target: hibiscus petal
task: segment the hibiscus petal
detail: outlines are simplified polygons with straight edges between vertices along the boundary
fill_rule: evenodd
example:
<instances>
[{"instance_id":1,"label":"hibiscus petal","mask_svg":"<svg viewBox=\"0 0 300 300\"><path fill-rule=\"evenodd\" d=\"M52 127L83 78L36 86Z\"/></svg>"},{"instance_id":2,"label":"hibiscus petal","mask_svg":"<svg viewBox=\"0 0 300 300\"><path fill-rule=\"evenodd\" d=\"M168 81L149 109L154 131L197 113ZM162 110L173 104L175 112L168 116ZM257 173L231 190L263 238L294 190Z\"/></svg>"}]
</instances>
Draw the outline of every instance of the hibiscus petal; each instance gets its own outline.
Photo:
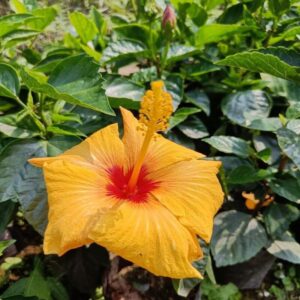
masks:
<instances>
[{"instance_id":1,"label":"hibiscus petal","mask_svg":"<svg viewBox=\"0 0 300 300\"><path fill-rule=\"evenodd\" d=\"M48 194L48 200L49 208L48 219L49 223L46 229L44 240L44 250L46 254L56 254L61 255L69 250L92 242L88 237L88 232L98 216L107 211L115 202L115 200L107 197L105 187L107 183L107 177L91 168L84 167L64 160L57 160L44 165L44 173Z\"/></svg>"},{"instance_id":2,"label":"hibiscus petal","mask_svg":"<svg viewBox=\"0 0 300 300\"><path fill-rule=\"evenodd\" d=\"M54 161L58 159L62 159L75 162L80 160L82 163L85 161L95 165L102 168L110 168L113 166L122 166L124 161L124 147L122 142L119 137L118 126L117 124L112 124L98 131L79 144L68 150L62 154L56 157L34 158L29 160L29 162L38 167L42 167L45 162Z\"/></svg>"},{"instance_id":3,"label":"hibiscus petal","mask_svg":"<svg viewBox=\"0 0 300 300\"><path fill-rule=\"evenodd\" d=\"M179 145L168 140L159 134L155 134L155 138L151 142L147 154L145 158L145 165L149 172L157 170L177 162L179 161L195 159L199 158L204 157L204 155ZM131 112L125 109L121 108L122 118L123 116L124 131L123 142L125 146L126 162L126 168L128 169L132 168L137 160L138 155L140 151L144 138L144 134L141 130L137 130L139 123L137 119L133 115Z\"/></svg>"},{"instance_id":4,"label":"hibiscus petal","mask_svg":"<svg viewBox=\"0 0 300 300\"><path fill-rule=\"evenodd\" d=\"M109 250L142 267L159 276L163 276L175 278L196 277L201 279L201 274L191 265L191 261L203 256L195 236L179 223L177 219L165 208L153 198L149 198L146 202L137 204L129 201L120 201L118 205L100 218L99 221L88 236L97 243L105 247Z\"/></svg>"},{"instance_id":5,"label":"hibiscus petal","mask_svg":"<svg viewBox=\"0 0 300 300\"><path fill-rule=\"evenodd\" d=\"M182 161L152 173L148 175L149 179L155 179L159 184L158 188L151 192L157 199L177 217L181 224L187 227L209 243L211 238L213 227L213 218L216 213L222 204L223 200L223 194L221 186L216 175L220 166L220 162L204 160L193 160L191 161Z\"/></svg>"}]
</instances>

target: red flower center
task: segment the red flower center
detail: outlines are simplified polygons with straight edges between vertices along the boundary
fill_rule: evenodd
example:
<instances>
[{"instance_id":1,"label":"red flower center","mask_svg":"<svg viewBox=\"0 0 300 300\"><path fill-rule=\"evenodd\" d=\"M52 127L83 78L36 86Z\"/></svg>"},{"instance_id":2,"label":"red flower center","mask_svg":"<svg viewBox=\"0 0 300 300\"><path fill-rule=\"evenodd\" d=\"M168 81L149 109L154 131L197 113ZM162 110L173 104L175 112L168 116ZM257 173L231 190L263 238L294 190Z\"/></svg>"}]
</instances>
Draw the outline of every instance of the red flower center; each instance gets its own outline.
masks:
<instances>
[{"instance_id":1,"label":"red flower center","mask_svg":"<svg viewBox=\"0 0 300 300\"><path fill-rule=\"evenodd\" d=\"M126 200L138 203L145 202L147 201L147 197L149 192L158 187L158 182L155 182L147 178L148 173L145 167L142 167L135 187L131 192L128 188L128 183L131 176L132 170L125 173L121 167L116 166L109 170L110 183L107 186L107 195L115 197L119 199Z\"/></svg>"}]
</instances>

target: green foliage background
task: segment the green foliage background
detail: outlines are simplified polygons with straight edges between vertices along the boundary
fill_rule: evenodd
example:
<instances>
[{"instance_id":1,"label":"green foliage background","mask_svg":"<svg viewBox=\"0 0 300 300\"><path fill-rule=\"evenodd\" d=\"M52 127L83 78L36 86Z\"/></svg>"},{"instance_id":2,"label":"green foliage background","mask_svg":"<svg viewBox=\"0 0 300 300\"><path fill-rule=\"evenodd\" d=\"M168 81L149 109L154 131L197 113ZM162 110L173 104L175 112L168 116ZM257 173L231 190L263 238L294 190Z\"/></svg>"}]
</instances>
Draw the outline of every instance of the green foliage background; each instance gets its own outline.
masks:
<instances>
[{"instance_id":1,"label":"green foliage background","mask_svg":"<svg viewBox=\"0 0 300 300\"><path fill-rule=\"evenodd\" d=\"M245 271L248 263L266 254L271 262L265 273L272 267L272 281L266 289L276 299L288 299L293 296L299 297L300 251L299 219L300 183L300 2L293 0L200 0L171 0L176 13L177 23L175 28L161 28L162 15L167 3L163 0L117 1L90 2L48 3L32 0L10 0L10 12L0 17L0 231L3 236L0 242L0 256L14 241L3 237L16 222L28 222L39 234L43 234L47 221L47 199L41 171L29 165L27 160L32 157L58 155L100 128L119 120L118 106L137 111L141 97L151 81L161 78L173 98L174 112L166 135L169 139L223 161L220 178L225 194L224 205L216 217L214 235L210 245L206 245L206 260L196 264L200 271L208 273L204 282L189 280L173 281L177 294L184 297L201 293L204 299L240 299L241 295L236 286L230 283L224 286L219 284L233 281L242 289L254 288L248 283L256 274L248 274L242 281L231 278L217 282L223 269L240 266ZM43 257L37 258L29 268L30 275L8 285L8 277L15 268L24 267L18 258L7 257L2 259L0 277L1 299L69 299L69 287L62 284L59 275L49 272ZM254 210L246 209L243 191L254 193L260 202ZM275 199L268 207L263 206L267 194ZM107 253L102 249L98 259L108 262ZM94 293L94 299L100 299L99 291Z\"/></svg>"}]
</instances>

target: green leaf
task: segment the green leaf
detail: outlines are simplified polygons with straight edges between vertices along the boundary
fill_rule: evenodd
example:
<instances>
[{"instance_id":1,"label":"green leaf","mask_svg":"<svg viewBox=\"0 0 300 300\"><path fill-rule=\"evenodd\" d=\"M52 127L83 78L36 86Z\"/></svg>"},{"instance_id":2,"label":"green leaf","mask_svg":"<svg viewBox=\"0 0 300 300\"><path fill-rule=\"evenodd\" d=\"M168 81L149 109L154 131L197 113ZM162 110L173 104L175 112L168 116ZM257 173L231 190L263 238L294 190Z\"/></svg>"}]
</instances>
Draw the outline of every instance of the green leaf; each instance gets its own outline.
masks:
<instances>
[{"instance_id":1,"label":"green leaf","mask_svg":"<svg viewBox=\"0 0 300 300\"><path fill-rule=\"evenodd\" d=\"M69 54L65 53L59 53L57 54L53 54L48 56L42 60L37 64L34 66L33 70L40 72L48 73L54 70L57 65L65 58L69 56Z\"/></svg>"},{"instance_id":2,"label":"green leaf","mask_svg":"<svg viewBox=\"0 0 300 300\"><path fill-rule=\"evenodd\" d=\"M279 96L285 97L289 102L291 104L295 102L299 102L300 86L297 82L287 80L273 76L266 74L260 74L262 79L265 81L267 81L267 85L271 90L274 95Z\"/></svg>"},{"instance_id":3,"label":"green leaf","mask_svg":"<svg viewBox=\"0 0 300 300\"><path fill-rule=\"evenodd\" d=\"M132 23L128 24L124 24L113 28L114 32L118 38L118 40L133 40L139 42L141 42L146 45L150 45L151 42L149 37L151 33L150 32L149 28L147 26L136 23ZM153 32L152 30L152 34L155 34L154 30Z\"/></svg>"},{"instance_id":4,"label":"green leaf","mask_svg":"<svg viewBox=\"0 0 300 300\"><path fill-rule=\"evenodd\" d=\"M288 108L286 112L286 117L289 119L295 119L300 118L300 102L295 102L297 103L294 103L290 106Z\"/></svg>"},{"instance_id":5,"label":"green leaf","mask_svg":"<svg viewBox=\"0 0 300 300\"><path fill-rule=\"evenodd\" d=\"M300 135L300 120L292 120L288 122L286 128L291 130L297 134Z\"/></svg>"},{"instance_id":6,"label":"green leaf","mask_svg":"<svg viewBox=\"0 0 300 300\"><path fill-rule=\"evenodd\" d=\"M22 1L18 0L10 0L10 5L11 9L17 13L26 13L27 11L26 7L23 3Z\"/></svg>"},{"instance_id":7,"label":"green leaf","mask_svg":"<svg viewBox=\"0 0 300 300\"><path fill-rule=\"evenodd\" d=\"M194 139L198 139L203 138L209 135L209 134L206 127L202 121L201 120L201 119L195 116L189 116L187 120L183 122L178 126L179 130L183 133L188 137Z\"/></svg>"},{"instance_id":8,"label":"green leaf","mask_svg":"<svg viewBox=\"0 0 300 300\"><path fill-rule=\"evenodd\" d=\"M37 8L32 11L32 14L38 18L36 18L27 22L27 24L30 28L38 31L42 31L43 30L49 25L53 22L57 15L57 12L55 8L53 7L47 7L43 8Z\"/></svg>"},{"instance_id":9,"label":"green leaf","mask_svg":"<svg viewBox=\"0 0 300 300\"><path fill-rule=\"evenodd\" d=\"M5 48L9 48L15 46L20 43L22 43L35 37L40 33L39 31L27 29L17 29L12 31L2 36L2 41L4 49Z\"/></svg>"},{"instance_id":10,"label":"green leaf","mask_svg":"<svg viewBox=\"0 0 300 300\"><path fill-rule=\"evenodd\" d=\"M106 78L103 87L105 90L105 94L110 98L110 102L113 107L117 107L122 106L129 108L138 109L145 90L143 86L136 83L123 77L115 76L110 76Z\"/></svg>"},{"instance_id":11,"label":"green leaf","mask_svg":"<svg viewBox=\"0 0 300 300\"><path fill-rule=\"evenodd\" d=\"M42 274L41 266L41 262L38 260L34 269L31 273L29 277L20 279L15 283L9 286L9 288L0 296L4 299L15 296L36 297L40 300L52 300L51 296L51 292L46 280Z\"/></svg>"},{"instance_id":12,"label":"green leaf","mask_svg":"<svg viewBox=\"0 0 300 300\"><path fill-rule=\"evenodd\" d=\"M214 300L239 300L241 299L241 295L238 288L232 283L229 283L225 285L219 285L209 281L208 279L204 279L200 286L201 296L206 296L205 299Z\"/></svg>"},{"instance_id":13,"label":"green leaf","mask_svg":"<svg viewBox=\"0 0 300 300\"><path fill-rule=\"evenodd\" d=\"M217 62L217 65L221 65L235 67L243 68L253 72L258 72L270 74L274 76L289 80L300 81L300 55L296 52L290 49L288 49L281 47L276 48L270 48L243 52L228 56L224 59Z\"/></svg>"},{"instance_id":14,"label":"green leaf","mask_svg":"<svg viewBox=\"0 0 300 300\"><path fill-rule=\"evenodd\" d=\"M257 152L256 156L264 162L267 163L269 163L271 159L271 156L272 152L270 148L266 148L262 150L258 152Z\"/></svg>"},{"instance_id":15,"label":"green leaf","mask_svg":"<svg viewBox=\"0 0 300 300\"><path fill-rule=\"evenodd\" d=\"M200 47L204 46L205 44L217 42L228 38L233 35L238 33L240 34L244 32L248 31L252 28L251 27L238 25L226 24L210 24L200 27L200 28L198 32L196 34L196 45Z\"/></svg>"},{"instance_id":16,"label":"green leaf","mask_svg":"<svg viewBox=\"0 0 300 300\"><path fill-rule=\"evenodd\" d=\"M52 277L48 277L47 279L47 283L51 292L51 296L56 300L68 300L70 299L65 287L64 287L62 283L60 283L57 279Z\"/></svg>"},{"instance_id":17,"label":"green leaf","mask_svg":"<svg viewBox=\"0 0 300 300\"><path fill-rule=\"evenodd\" d=\"M0 96L8 97L9 98L15 99L17 98L19 93L20 87L19 79L17 73L14 68L7 64L1 63L0 66Z\"/></svg>"},{"instance_id":18,"label":"green leaf","mask_svg":"<svg viewBox=\"0 0 300 300\"><path fill-rule=\"evenodd\" d=\"M16 114L7 114L3 116L0 116L0 132L9 137L18 138L30 138L36 136L38 136L40 133L38 129L35 125L31 118L28 118L28 115L22 111L20 113Z\"/></svg>"},{"instance_id":19,"label":"green leaf","mask_svg":"<svg viewBox=\"0 0 300 300\"><path fill-rule=\"evenodd\" d=\"M292 39L296 37L296 36L300 34L300 26L296 26L287 29L282 33L279 35L271 38L269 42L270 46L271 45L275 44L282 40L288 39Z\"/></svg>"},{"instance_id":20,"label":"green leaf","mask_svg":"<svg viewBox=\"0 0 300 300\"><path fill-rule=\"evenodd\" d=\"M7 271L20 267L22 264L22 258L18 257L6 257L1 265L1 269L5 271Z\"/></svg>"},{"instance_id":21,"label":"green leaf","mask_svg":"<svg viewBox=\"0 0 300 300\"><path fill-rule=\"evenodd\" d=\"M0 17L0 37L18 28L19 26L24 25L29 21L36 19L36 17L34 17L30 14L10 14L12 15L7 15Z\"/></svg>"},{"instance_id":22,"label":"green leaf","mask_svg":"<svg viewBox=\"0 0 300 300\"><path fill-rule=\"evenodd\" d=\"M250 90L246 91L243 91L228 95L227 97L223 99L221 108L224 114L233 122L242 126L250 127L254 120L266 118L269 114L272 107L272 101L270 97L263 91L259 90Z\"/></svg>"},{"instance_id":23,"label":"green leaf","mask_svg":"<svg viewBox=\"0 0 300 300\"><path fill-rule=\"evenodd\" d=\"M286 232L280 239L276 240L272 243L270 247L267 248L267 251L271 254L279 258L295 264L300 264L300 244L296 242L294 238L292 237L290 233Z\"/></svg>"},{"instance_id":24,"label":"green leaf","mask_svg":"<svg viewBox=\"0 0 300 300\"><path fill-rule=\"evenodd\" d=\"M142 43L134 41L124 40L119 40L121 41L112 42L104 49L101 61L104 63L109 63L126 58L131 57L135 57L140 56L146 53L146 49L144 45Z\"/></svg>"},{"instance_id":25,"label":"green leaf","mask_svg":"<svg viewBox=\"0 0 300 300\"><path fill-rule=\"evenodd\" d=\"M167 54L167 63L171 63L182 60L193 55L198 51L195 47L177 44L173 44L170 48Z\"/></svg>"},{"instance_id":26,"label":"green leaf","mask_svg":"<svg viewBox=\"0 0 300 300\"><path fill-rule=\"evenodd\" d=\"M232 265L246 261L253 257L264 247L268 244L268 239L264 227L254 218L251 215L232 210L218 214L215 220L214 234L211 243L211 247L214 259L217 267L220 267Z\"/></svg>"},{"instance_id":27,"label":"green leaf","mask_svg":"<svg viewBox=\"0 0 300 300\"><path fill-rule=\"evenodd\" d=\"M43 80L45 79L38 78L34 72L22 70L21 75L24 82L32 91L45 94L50 97L59 100L64 100L69 103L74 104L108 114L115 115L109 104L105 92L101 86L102 83L100 75L98 73L98 65L93 62L92 58L82 55L66 58L60 63L57 66L51 74L48 83Z\"/></svg>"},{"instance_id":28,"label":"green leaf","mask_svg":"<svg viewBox=\"0 0 300 300\"><path fill-rule=\"evenodd\" d=\"M71 23L74 27L81 39L85 44L92 40L96 35L98 31L96 25L86 16L80 12L73 12L69 14L69 18Z\"/></svg>"},{"instance_id":29,"label":"green leaf","mask_svg":"<svg viewBox=\"0 0 300 300\"><path fill-rule=\"evenodd\" d=\"M247 158L251 153L252 150L246 141L242 139L230 136L211 136L213 137L203 139L203 141L207 143L219 151L225 153L231 153L243 158Z\"/></svg>"},{"instance_id":30,"label":"green leaf","mask_svg":"<svg viewBox=\"0 0 300 300\"><path fill-rule=\"evenodd\" d=\"M198 77L202 75L217 71L221 69L219 66L217 66L210 61L205 59L200 59L200 62L198 63L194 62L191 64L183 64L181 67L181 71L185 76L186 77L190 78L191 77L194 79L193 77Z\"/></svg>"},{"instance_id":31,"label":"green leaf","mask_svg":"<svg viewBox=\"0 0 300 300\"><path fill-rule=\"evenodd\" d=\"M296 178L290 176L282 179L272 179L269 183L271 190L278 195L290 201L300 204L300 180Z\"/></svg>"},{"instance_id":32,"label":"green leaf","mask_svg":"<svg viewBox=\"0 0 300 300\"><path fill-rule=\"evenodd\" d=\"M70 126L65 125L61 125L57 124L58 125L48 126L46 131L51 132L57 135L74 136L82 137L86 137L87 136L78 129Z\"/></svg>"},{"instance_id":33,"label":"green leaf","mask_svg":"<svg viewBox=\"0 0 300 300\"><path fill-rule=\"evenodd\" d=\"M290 8L290 0L268 0L268 4L269 8L273 15L278 16L279 16L284 12Z\"/></svg>"},{"instance_id":34,"label":"green leaf","mask_svg":"<svg viewBox=\"0 0 300 300\"><path fill-rule=\"evenodd\" d=\"M277 135L278 143L282 151L295 163L298 168L300 168L300 136L293 131L286 128L282 128L277 131Z\"/></svg>"},{"instance_id":35,"label":"green leaf","mask_svg":"<svg viewBox=\"0 0 300 300\"><path fill-rule=\"evenodd\" d=\"M16 209L16 203L11 201L7 201L3 202L0 202L0 237L4 231L6 228L6 227L12 219L15 213Z\"/></svg>"},{"instance_id":36,"label":"green leaf","mask_svg":"<svg viewBox=\"0 0 300 300\"><path fill-rule=\"evenodd\" d=\"M276 239L280 239L280 238L284 232L285 232L289 229L290 223L298 219L300 215L300 213L297 207L290 205L286 204L282 204L274 203L271 206L267 207L267 208L264 212L264 219L266 226L266 228L271 237L275 240Z\"/></svg>"},{"instance_id":37,"label":"green leaf","mask_svg":"<svg viewBox=\"0 0 300 300\"><path fill-rule=\"evenodd\" d=\"M75 113L65 113L65 112L62 114L56 113L52 113L52 119L54 122L55 123L74 122L76 122L80 124L82 124L82 122L79 115Z\"/></svg>"},{"instance_id":38,"label":"green leaf","mask_svg":"<svg viewBox=\"0 0 300 300\"><path fill-rule=\"evenodd\" d=\"M179 75L173 74L169 74L164 81L166 90L171 94L173 101L173 110L175 111L178 107L182 100L183 96L183 86L184 82L182 77Z\"/></svg>"},{"instance_id":39,"label":"green leaf","mask_svg":"<svg viewBox=\"0 0 300 300\"><path fill-rule=\"evenodd\" d=\"M205 113L205 114L209 116L210 114L210 101L207 95L204 91L197 89L189 91L185 94L186 96L186 102L194 104L195 106L201 108Z\"/></svg>"},{"instance_id":40,"label":"green leaf","mask_svg":"<svg viewBox=\"0 0 300 300\"><path fill-rule=\"evenodd\" d=\"M227 8L223 14L219 17L219 23L226 24L233 24L239 22L243 17L243 5L242 3L238 3Z\"/></svg>"},{"instance_id":41,"label":"green leaf","mask_svg":"<svg viewBox=\"0 0 300 300\"><path fill-rule=\"evenodd\" d=\"M262 169L256 170L253 166L249 165L244 165L238 167L234 169L228 174L227 183L230 184L247 184L257 182L273 176L273 171L268 169Z\"/></svg>"},{"instance_id":42,"label":"green leaf","mask_svg":"<svg viewBox=\"0 0 300 300\"><path fill-rule=\"evenodd\" d=\"M169 130L186 120L190 115L200 112L201 110L197 108L185 107L181 107L183 108L178 109L173 116L172 115L169 121L169 125L168 130Z\"/></svg>"},{"instance_id":43,"label":"green leaf","mask_svg":"<svg viewBox=\"0 0 300 300\"><path fill-rule=\"evenodd\" d=\"M279 160L281 153L281 151L278 145L277 140L276 138L268 135L258 135L253 137L253 143L255 148L257 152L260 152L269 149L271 150L271 155L267 161L264 161L267 163L271 165L275 163Z\"/></svg>"},{"instance_id":44,"label":"green leaf","mask_svg":"<svg viewBox=\"0 0 300 300\"><path fill-rule=\"evenodd\" d=\"M4 251L11 245L15 243L15 240L3 240L5 241L0 241L0 257L2 256Z\"/></svg>"},{"instance_id":45,"label":"green leaf","mask_svg":"<svg viewBox=\"0 0 300 300\"><path fill-rule=\"evenodd\" d=\"M282 124L279 118L266 118L262 119L256 119L252 121L251 122L250 124L246 126L248 128L262 131L273 132L277 131L278 129L282 127Z\"/></svg>"},{"instance_id":46,"label":"green leaf","mask_svg":"<svg viewBox=\"0 0 300 300\"><path fill-rule=\"evenodd\" d=\"M55 156L75 145L79 140L76 138L69 138L65 137L61 138L57 137L47 141L31 140L24 140L14 142L5 147L0 154L0 168L2 172L0 179L0 203L9 200L18 201L21 205L25 217L28 221L39 233L43 234L47 220L47 195L45 189L42 172L40 168L33 167L28 163L28 159L35 157Z\"/></svg>"}]
</instances>

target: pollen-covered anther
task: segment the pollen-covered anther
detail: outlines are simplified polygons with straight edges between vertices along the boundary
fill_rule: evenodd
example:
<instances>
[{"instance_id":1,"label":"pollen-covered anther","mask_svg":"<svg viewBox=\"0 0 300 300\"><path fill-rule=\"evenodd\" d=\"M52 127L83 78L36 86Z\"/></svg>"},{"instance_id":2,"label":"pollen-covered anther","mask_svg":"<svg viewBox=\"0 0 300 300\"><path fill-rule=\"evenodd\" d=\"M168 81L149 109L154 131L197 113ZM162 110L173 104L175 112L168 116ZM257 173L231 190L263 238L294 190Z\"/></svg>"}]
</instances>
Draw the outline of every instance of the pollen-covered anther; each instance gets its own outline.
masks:
<instances>
[{"instance_id":1,"label":"pollen-covered anther","mask_svg":"<svg viewBox=\"0 0 300 300\"><path fill-rule=\"evenodd\" d=\"M172 103L172 99L171 95L167 92L163 90L163 86L164 86L162 81L156 81L151 84L151 89L146 92L142 100L141 105L140 112L139 110L140 116L140 122L150 128L155 132L160 131L165 131L168 127L168 121L173 111Z\"/></svg>"}]
</instances>

